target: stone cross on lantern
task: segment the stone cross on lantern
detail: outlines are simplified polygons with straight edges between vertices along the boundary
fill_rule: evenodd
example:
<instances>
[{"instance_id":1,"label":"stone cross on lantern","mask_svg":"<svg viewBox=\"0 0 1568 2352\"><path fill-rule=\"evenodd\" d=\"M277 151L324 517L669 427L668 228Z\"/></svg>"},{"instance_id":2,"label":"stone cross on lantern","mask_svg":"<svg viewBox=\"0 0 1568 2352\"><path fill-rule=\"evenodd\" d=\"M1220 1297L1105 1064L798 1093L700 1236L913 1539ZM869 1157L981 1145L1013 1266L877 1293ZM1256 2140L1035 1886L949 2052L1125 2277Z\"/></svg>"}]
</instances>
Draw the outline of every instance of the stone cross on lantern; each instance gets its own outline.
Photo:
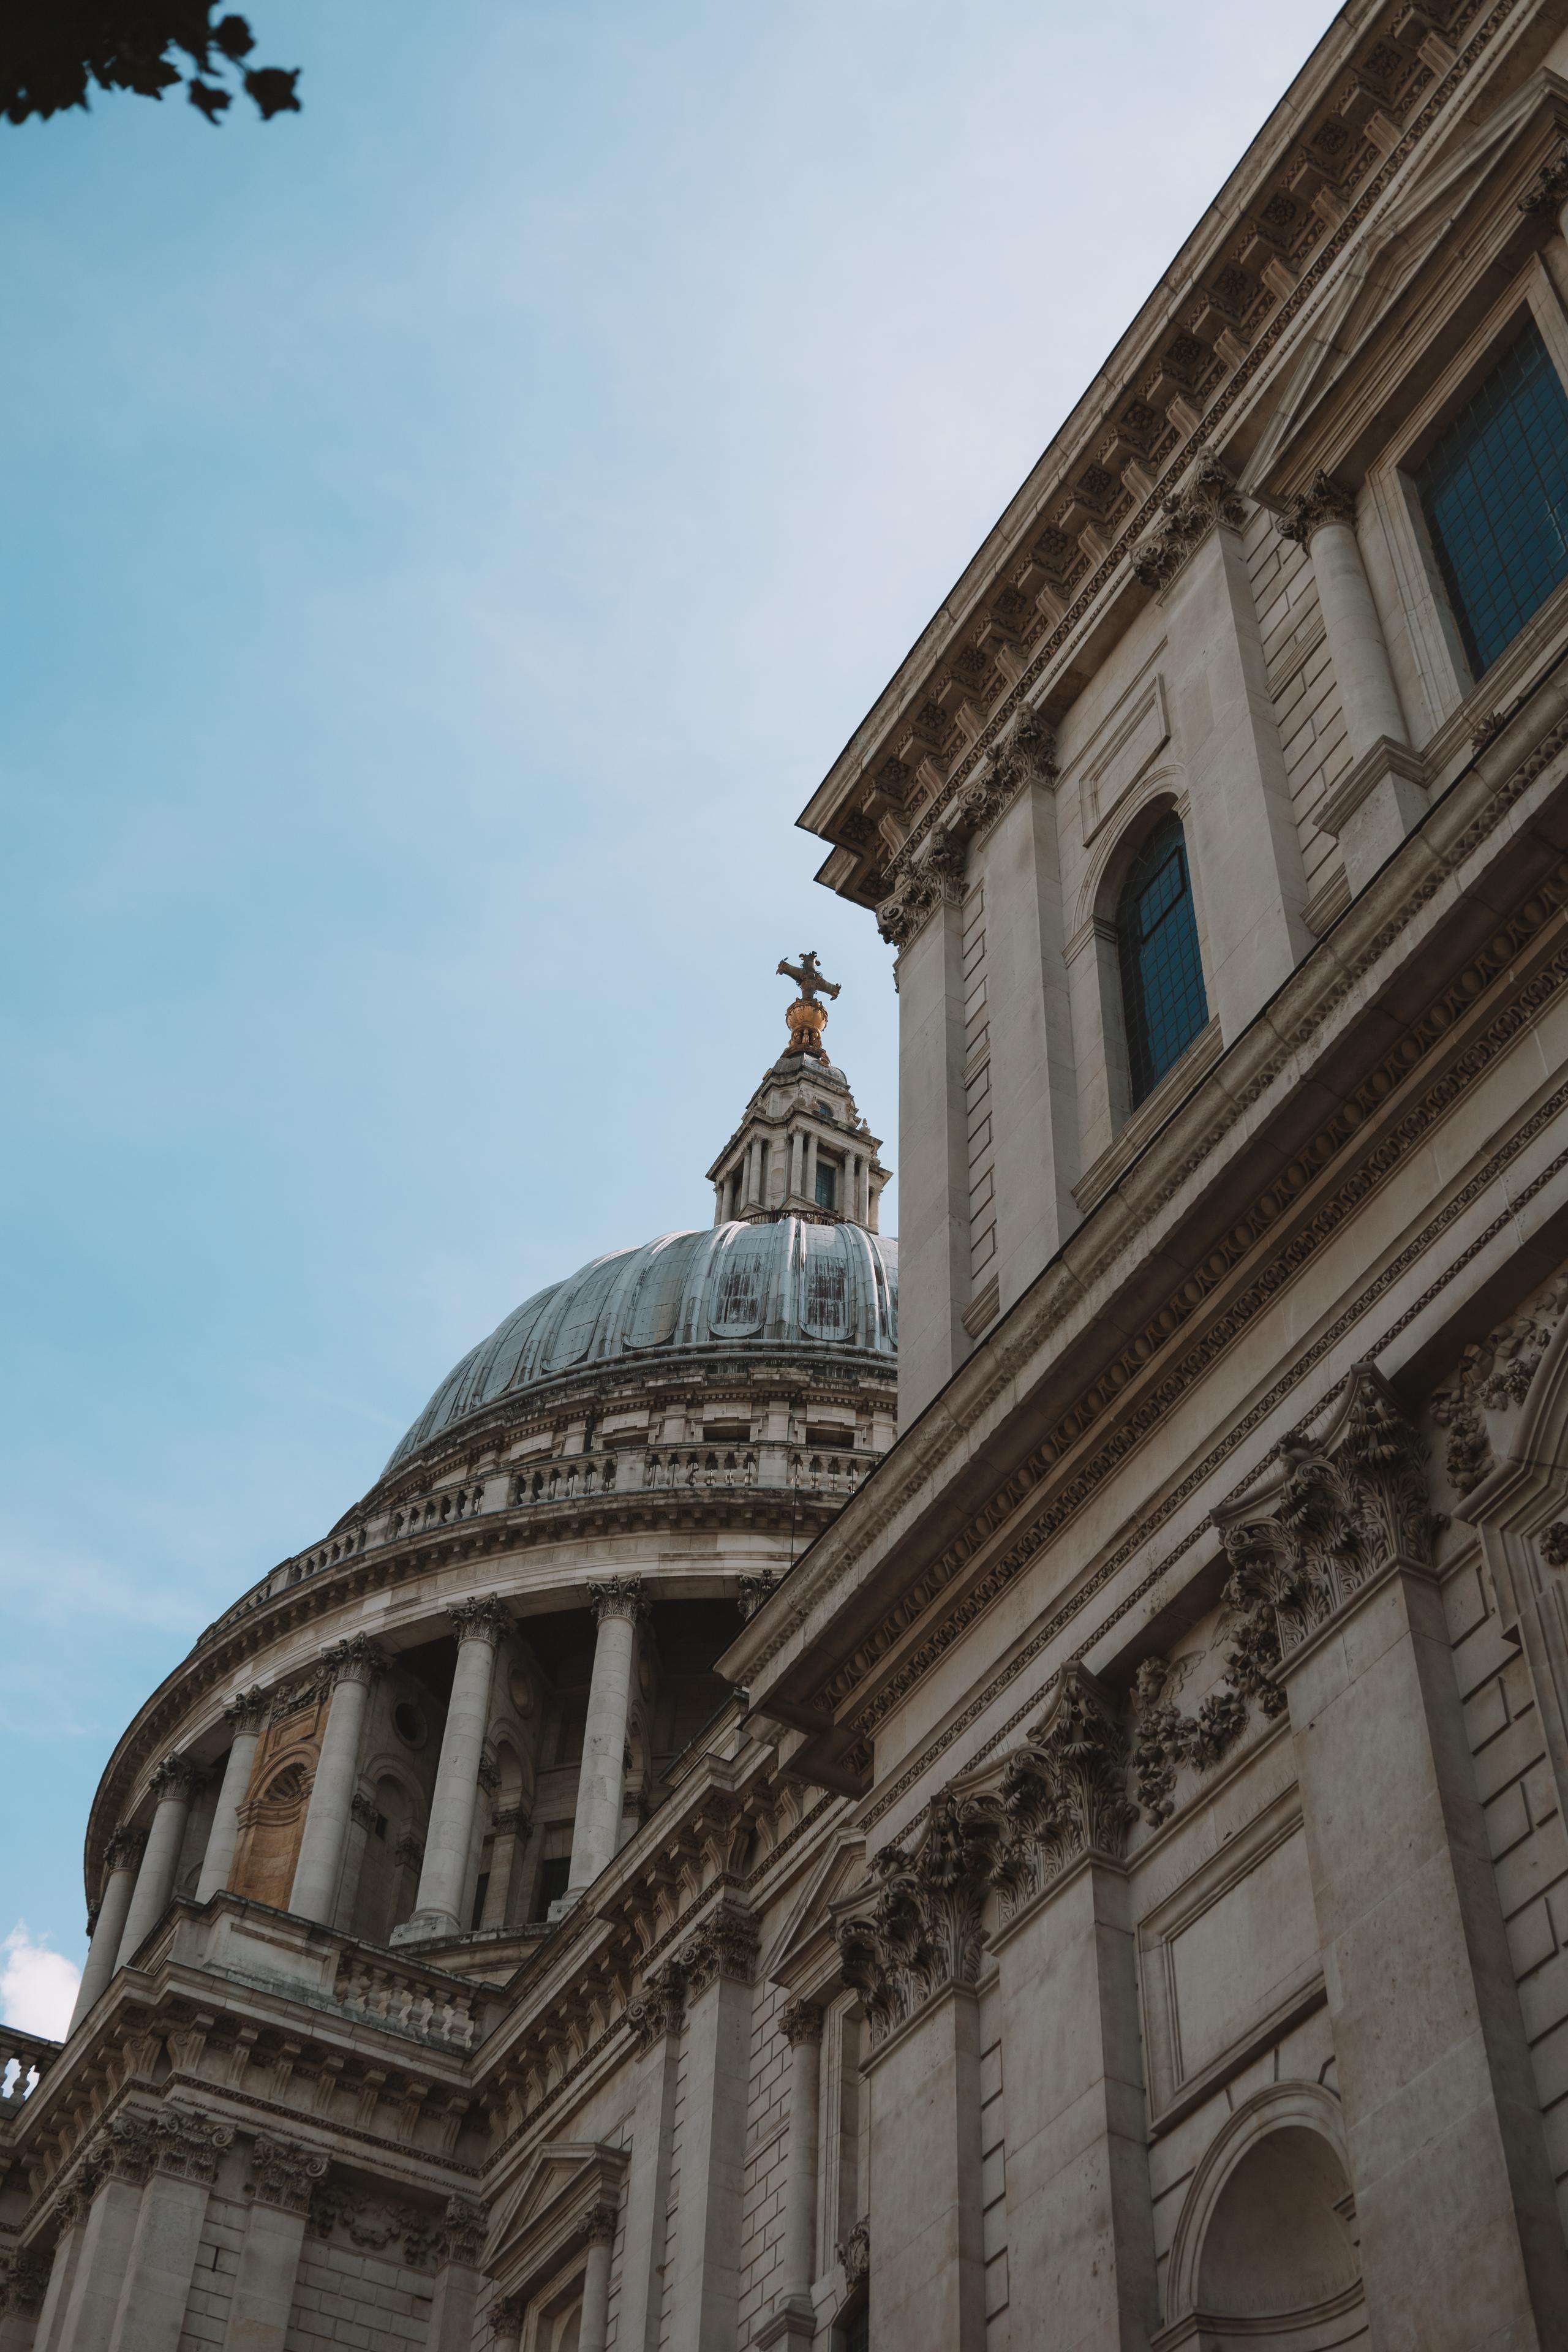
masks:
<instances>
[{"instance_id":1,"label":"stone cross on lantern","mask_svg":"<svg viewBox=\"0 0 1568 2352\"><path fill-rule=\"evenodd\" d=\"M825 1062L828 1059L822 1044L822 1033L828 1018L826 1006L819 1001L819 990L835 1000L841 991L839 985L825 979L815 951L804 951L797 965L782 959L776 968L778 974L795 982L801 992L785 1013L790 1036L787 1055L809 1055Z\"/></svg>"}]
</instances>

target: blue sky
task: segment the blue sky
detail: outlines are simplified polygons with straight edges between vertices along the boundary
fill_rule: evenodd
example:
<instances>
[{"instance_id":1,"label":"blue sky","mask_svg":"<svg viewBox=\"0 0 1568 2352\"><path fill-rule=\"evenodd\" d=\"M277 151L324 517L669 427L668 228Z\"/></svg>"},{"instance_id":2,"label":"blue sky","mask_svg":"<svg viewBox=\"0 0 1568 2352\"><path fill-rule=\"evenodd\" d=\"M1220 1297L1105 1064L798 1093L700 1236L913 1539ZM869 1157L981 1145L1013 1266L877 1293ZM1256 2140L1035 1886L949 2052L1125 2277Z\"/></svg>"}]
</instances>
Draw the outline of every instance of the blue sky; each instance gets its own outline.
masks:
<instances>
[{"instance_id":1,"label":"blue sky","mask_svg":"<svg viewBox=\"0 0 1568 2352\"><path fill-rule=\"evenodd\" d=\"M814 945L843 987L829 1041L896 1159L895 996L873 924L812 885L821 850L795 814L1329 20L1321 0L1124 0L1112 16L1051 0L572 1L254 1L261 57L303 68L301 116L209 129L187 105L101 98L89 115L0 131L0 256L5 318L0 778L10 879L0 1005L5 1509L0 1526L0 1828L5 1862L0 2001L40 1939L81 1957L81 1830L102 1761L132 1710L228 1599L347 1507L450 1363L528 1292L599 1252L710 1216L703 1172L784 1034L777 957Z\"/></svg>"}]
</instances>

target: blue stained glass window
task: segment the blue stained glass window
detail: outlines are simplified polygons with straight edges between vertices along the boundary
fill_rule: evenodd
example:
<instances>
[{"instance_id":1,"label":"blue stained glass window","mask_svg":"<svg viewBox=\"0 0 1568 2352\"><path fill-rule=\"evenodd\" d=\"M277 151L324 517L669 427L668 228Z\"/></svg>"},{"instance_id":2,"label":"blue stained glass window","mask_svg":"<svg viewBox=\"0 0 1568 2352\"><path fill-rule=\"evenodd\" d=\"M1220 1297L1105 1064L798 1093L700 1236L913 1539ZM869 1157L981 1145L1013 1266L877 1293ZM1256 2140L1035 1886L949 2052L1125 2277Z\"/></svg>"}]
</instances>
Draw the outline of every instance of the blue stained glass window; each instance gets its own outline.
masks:
<instances>
[{"instance_id":1,"label":"blue stained glass window","mask_svg":"<svg viewBox=\"0 0 1568 2352\"><path fill-rule=\"evenodd\" d=\"M1132 1104L1140 1103L1207 1024L1208 1015L1184 833L1180 819L1173 814L1160 822L1143 843L1124 886L1118 907L1117 929Z\"/></svg>"},{"instance_id":2,"label":"blue stained glass window","mask_svg":"<svg viewBox=\"0 0 1568 2352\"><path fill-rule=\"evenodd\" d=\"M1480 677L1568 573L1568 395L1533 322L1522 332L1429 453L1415 478L1439 564L1475 674Z\"/></svg>"}]
</instances>

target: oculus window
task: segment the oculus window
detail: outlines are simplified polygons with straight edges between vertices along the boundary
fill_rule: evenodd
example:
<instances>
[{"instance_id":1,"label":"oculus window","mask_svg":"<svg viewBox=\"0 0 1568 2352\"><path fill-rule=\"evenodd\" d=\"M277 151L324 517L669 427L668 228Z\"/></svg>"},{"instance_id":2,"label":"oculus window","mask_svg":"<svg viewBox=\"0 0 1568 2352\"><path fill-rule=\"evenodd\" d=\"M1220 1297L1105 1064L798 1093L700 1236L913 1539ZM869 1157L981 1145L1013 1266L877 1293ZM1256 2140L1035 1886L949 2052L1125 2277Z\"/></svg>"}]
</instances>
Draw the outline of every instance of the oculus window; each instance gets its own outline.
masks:
<instances>
[{"instance_id":1,"label":"oculus window","mask_svg":"<svg viewBox=\"0 0 1568 2352\"><path fill-rule=\"evenodd\" d=\"M1132 1106L1140 1104L1207 1024L1208 1015L1184 830L1173 813L1156 824L1136 856L1118 902L1116 924Z\"/></svg>"},{"instance_id":2,"label":"oculus window","mask_svg":"<svg viewBox=\"0 0 1568 2352\"><path fill-rule=\"evenodd\" d=\"M1526 327L1437 441L1414 477L1441 572L1476 677L1489 668L1568 572L1568 396L1534 322Z\"/></svg>"}]
</instances>

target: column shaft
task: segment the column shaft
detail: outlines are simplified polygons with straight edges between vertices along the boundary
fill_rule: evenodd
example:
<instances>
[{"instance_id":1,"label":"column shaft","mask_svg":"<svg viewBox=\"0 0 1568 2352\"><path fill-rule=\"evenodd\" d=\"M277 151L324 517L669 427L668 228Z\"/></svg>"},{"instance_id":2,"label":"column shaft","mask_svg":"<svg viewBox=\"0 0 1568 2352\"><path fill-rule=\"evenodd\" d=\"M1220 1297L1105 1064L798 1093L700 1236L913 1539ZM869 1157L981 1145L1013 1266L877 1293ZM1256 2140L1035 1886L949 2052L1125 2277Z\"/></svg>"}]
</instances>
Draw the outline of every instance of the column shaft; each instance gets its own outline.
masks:
<instances>
[{"instance_id":1,"label":"column shaft","mask_svg":"<svg viewBox=\"0 0 1568 2352\"><path fill-rule=\"evenodd\" d=\"M1332 667L1339 690L1350 751L1357 759L1383 737L1403 744L1408 740L1382 625L1363 565L1353 520L1323 520L1310 534L1310 553Z\"/></svg>"},{"instance_id":2,"label":"column shaft","mask_svg":"<svg viewBox=\"0 0 1568 2352\"><path fill-rule=\"evenodd\" d=\"M815 2230L818 2164L818 2119L822 2016L814 2004L800 2002L787 2008L781 2021L791 2043L789 2130L780 2283L774 2307L795 2302L809 2309L816 2268Z\"/></svg>"},{"instance_id":3,"label":"column shaft","mask_svg":"<svg viewBox=\"0 0 1568 2352\"><path fill-rule=\"evenodd\" d=\"M873 2056L871 2074L871 2170L876 2200L871 2238L870 2297L879 2344L909 2352L984 2352L985 2334L982 2209L978 2000L968 1984L952 1983L929 2000L922 2013Z\"/></svg>"},{"instance_id":4,"label":"column shaft","mask_svg":"<svg viewBox=\"0 0 1568 2352\"><path fill-rule=\"evenodd\" d=\"M964 1040L961 907L944 900L904 946L900 957L900 1211L899 1408L900 1427L910 1423L958 1368L972 1344L961 1318L970 1297L969 1163L963 1078Z\"/></svg>"},{"instance_id":5,"label":"column shaft","mask_svg":"<svg viewBox=\"0 0 1568 2352\"><path fill-rule=\"evenodd\" d=\"M606 2352L612 2236L607 2231L590 2239L586 2260L578 2343L580 2352Z\"/></svg>"},{"instance_id":6,"label":"column shaft","mask_svg":"<svg viewBox=\"0 0 1568 2352\"><path fill-rule=\"evenodd\" d=\"M350 1826L362 1736L371 1682L380 1662L369 1644L358 1640L327 1654L336 1676L294 1874L289 1908L297 1915L327 1926L332 1922Z\"/></svg>"},{"instance_id":7,"label":"column shaft","mask_svg":"<svg viewBox=\"0 0 1568 2352\"><path fill-rule=\"evenodd\" d=\"M203 1903L228 1886L238 1835L238 1811L247 1794L255 1755L266 1717L261 1703L246 1702L230 1711L233 1737L196 1890L196 1900Z\"/></svg>"},{"instance_id":8,"label":"column shaft","mask_svg":"<svg viewBox=\"0 0 1568 2352\"><path fill-rule=\"evenodd\" d=\"M134 2239L142 2191L135 2183L114 2177L100 2186L89 2211L70 2285L59 2337L59 2352L106 2352Z\"/></svg>"},{"instance_id":9,"label":"column shaft","mask_svg":"<svg viewBox=\"0 0 1568 2352\"><path fill-rule=\"evenodd\" d=\"M399 1934L399 1940L458 1933L468 1922L460 1916L469 1862L479 1790L479 1774L489 1722L495 1655L504 1620L491 1604L473 1604L453 1615L458 1642L457 1664L443 1737L416 1909Z\"/></svg>"},{"instance_id":10,"label":"column shaft","mask_svg":"<svg viewBox=\"0 0 1568 2352\"><path fill-rule=\"evenodd\" d=\"M116 1965L124 1967L167 1907L173 1890L190 1808L194 1771L184 1759L170 1759L153 1780L159 1797L120 1944Z\"/></svg>"},{"instance_id":11,"label":"column shaft","mask_svg":"<svg viewBox=\"0 0 1568 2352\"><path fill-rule=\"evenodd\" d=\"M810 1205L816 1205L818 1150L818 1139L813 1133L805 1139L805 1160L803 1189L805 1200Z\"/></svg>"},{"instance_id":12,"label":"column shaft","mask_svg":"<svg viewBox=\"0 0 1568 2352\"><path fill-rule=\"evenodd\" d=\"M741 2252L742 2189L744 2166L747 2071L752 2007L751 1986L721 1970L714 1981L689 2002L685 2107L672 2301L671 2340L692 2352L732 2352L737 2339Z\"/></svg>"},{"instance_id":13,"label":"column shaft","mask_svg":"<svg viewBox=\"0 0 1568 2352\"><path fill-rule=\"evenodd\" d=\"M154 2171L144 2188L107 2352L175 2352L184 2325L209 2194L206 2182Z\"/></svg>"},{"instance_id":14,"label":"column shaft","mask_svg":"<svg viewBox=\"0 0 1568 2352\"><path fill-rule=\"evenodd\" d=\"M681 2022L679 1979L673 1979L667 1991L654 1987L638 2000L646 2021L637 2069L634 2118L626 2195L617 2339L623 2352L658 2352Z\"/></svg>"},{"instance_id":15,"label":"column shaft","mask_svg":"<svg viewBox=\"0 0 1568 2352\"><path fill-rule=\"evenodd\" d=\"M615 1586L590 1587L599 1615L574 1822L567 1895L574 1895L593 1881L614 1856L617 1847L622 1805L626 1725L634 1675L639 1590L630 1579Z\"/></svg>"},{"instance_id":16,"label":"column shaft","mask_svg":"<svg viewBox=\"0 0 1568 2352\"><path fill-rule=\"evenodd\" d=\"M251 2208L234 2279L224 2341L225 2352L283 2352L306 2228L306 2213L256 2200Z\"/></svg>"},{"instance_id":17,"label":"column shaft","mask_svg":"<svg viewBox=\"0 0 1568 2352\"><path fill-rule=\"evenodd\" d=\"M68 2034L87 2016L114 1975L137 1879L138 1863L143 1842L139 1833L121 1829L110 1843L110 1865L101 1895L100 1908Z\"/></svg>"}]
</instances>

